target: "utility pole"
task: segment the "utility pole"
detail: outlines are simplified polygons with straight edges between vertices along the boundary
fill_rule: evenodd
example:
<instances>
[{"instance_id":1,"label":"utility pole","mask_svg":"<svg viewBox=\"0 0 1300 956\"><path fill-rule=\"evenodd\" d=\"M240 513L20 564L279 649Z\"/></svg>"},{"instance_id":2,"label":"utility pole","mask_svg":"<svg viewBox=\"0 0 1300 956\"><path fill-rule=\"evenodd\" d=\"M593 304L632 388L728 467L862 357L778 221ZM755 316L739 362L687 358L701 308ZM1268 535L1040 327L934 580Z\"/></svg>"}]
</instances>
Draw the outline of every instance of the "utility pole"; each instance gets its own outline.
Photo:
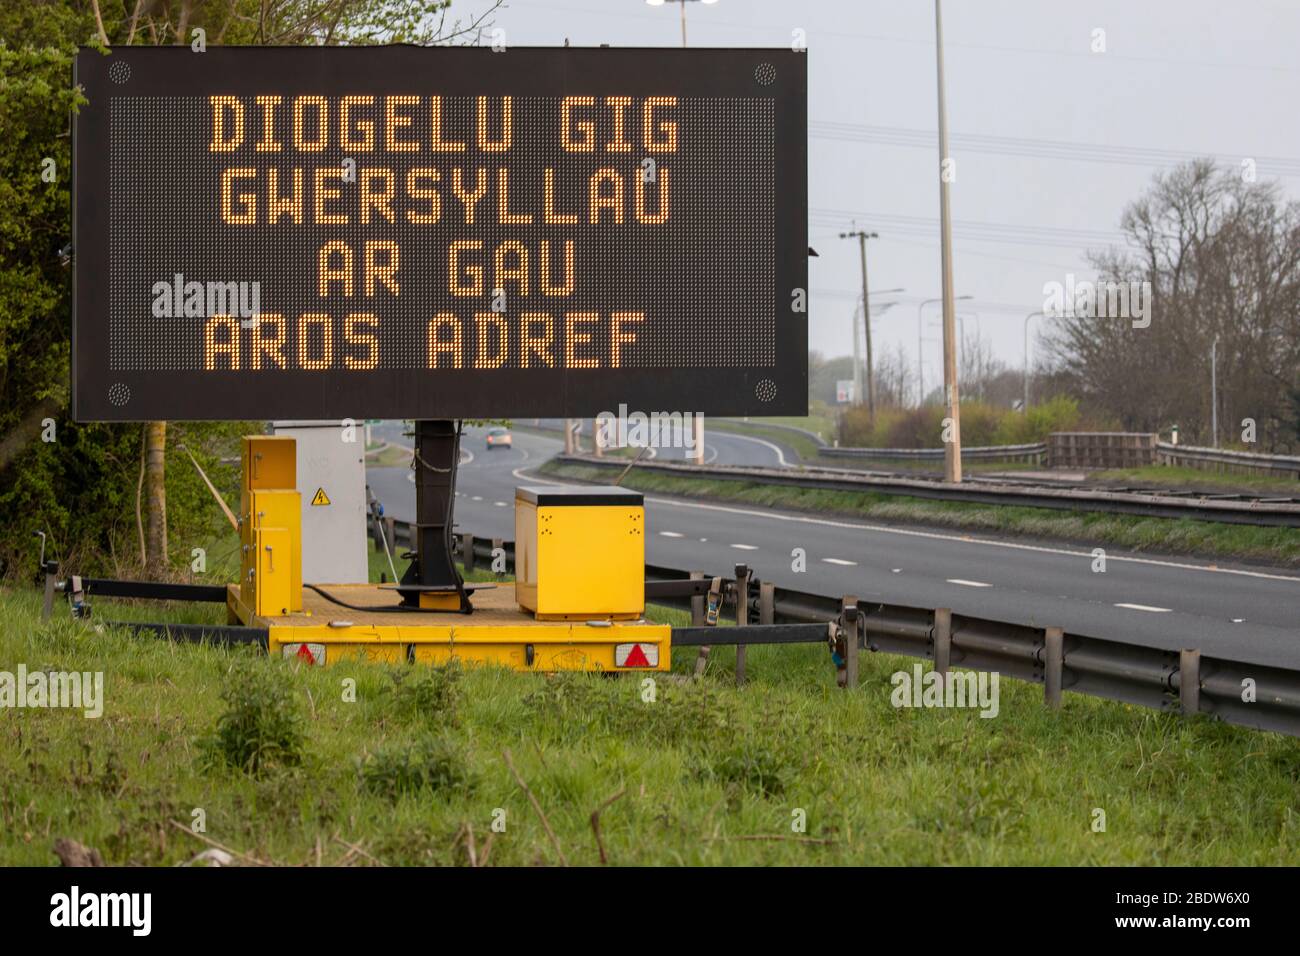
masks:
<instances>
[{"instance_id":1,"label":"utility pole","mask_svg":"<svg viewBox=\"0 0 1300 956\"><path fill-rule=\"evenodd\" d=\"M962 481L960 414L957 374L957 356L952 271L951 222L947 176L945 165L949 159L944 76L941 7L941 0L935 0L936 51L938 110L942 271L944 368L944 378L947 425L952 440L944 442L945 456L945 480L956 483Z\"/></svg>"},{"instance_id":2,"label":"utility pole","mask_svg":"<svg viewBox=\"0 0 1300 956\"><path fill-rule=\"evenodd\" d=\"M840 239L855 238L859 240L862 284L863 317L865 333L866 351L866 393L869 416L874 420L875 410L875 396L868 280L866 249L866 241L870 238L878 238L878 233L856 230L839 234ZM858 343L855 329L854 342L855 380L859 364L859 358L857 348Z\"/></svg>"},{"instance_id":3,"label":"utility pole","mask_svg":"<svg viewBox=\"0 0 1300 956\"><path fill-rule=\"evenodd\" d=\"M853 392L853 404L861 403L863 397L863 383L859 328L858 324L861 313L861 300L859 299L854 306L852 314L852 348L853 368L852 372Z\"/></svg>"}]
</instances>

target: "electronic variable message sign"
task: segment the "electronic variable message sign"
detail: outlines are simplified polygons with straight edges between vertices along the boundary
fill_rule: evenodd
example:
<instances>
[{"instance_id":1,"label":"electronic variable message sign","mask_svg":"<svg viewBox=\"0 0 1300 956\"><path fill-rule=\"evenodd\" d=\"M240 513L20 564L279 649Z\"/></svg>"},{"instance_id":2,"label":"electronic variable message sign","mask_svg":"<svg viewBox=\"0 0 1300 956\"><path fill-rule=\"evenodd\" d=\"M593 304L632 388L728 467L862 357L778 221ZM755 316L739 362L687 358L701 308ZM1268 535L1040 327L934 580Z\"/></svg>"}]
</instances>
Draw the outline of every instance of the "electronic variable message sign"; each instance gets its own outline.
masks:
<instances>
[{"instance_id":1,"label":"electronic variable message sign","mask_svg":"<svg viewBox=\"0 0 1300 956\"><path fill-rule=\"evenodd\" d=\"M806 409L807 297L806 54L785 50L401 48L130 48L78 54L75 77L88 100L74 123L74 416L80 420L396 417L587 416L618 407L738 414L802 414Z\"/></svg>"}]
</instances>

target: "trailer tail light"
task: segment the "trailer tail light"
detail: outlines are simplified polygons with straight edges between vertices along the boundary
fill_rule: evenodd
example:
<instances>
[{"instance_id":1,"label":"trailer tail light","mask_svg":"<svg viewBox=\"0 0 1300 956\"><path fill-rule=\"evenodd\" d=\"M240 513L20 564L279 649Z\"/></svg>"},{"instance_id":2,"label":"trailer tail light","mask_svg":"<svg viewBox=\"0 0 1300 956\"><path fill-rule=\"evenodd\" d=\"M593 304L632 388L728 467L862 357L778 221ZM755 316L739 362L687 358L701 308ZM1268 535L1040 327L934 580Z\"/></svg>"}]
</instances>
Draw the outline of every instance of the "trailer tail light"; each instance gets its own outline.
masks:
<instances>
[{"instance_id":1,"label":"trailer tail light","mask_svg":"<svg viewBox=\"0 0 1300 956\"><path fill-rule=\"evenodd\" d=\"M282 646L282 654L284 658L297 660L306 665L324 665L326 653L325 645L321 643L290 643Z\"/></svg>"},{"instance_id":2,"label":"trailer tail light","mask_svg":"<svg viewBox=\"0 0 1300 956\"><path fill-rule=\"evenodd\" d=\"M626 668L656 668L659 664L659 645L652 643L629 643L615 645L615 666Z\"/></svg>"}]
</instances>

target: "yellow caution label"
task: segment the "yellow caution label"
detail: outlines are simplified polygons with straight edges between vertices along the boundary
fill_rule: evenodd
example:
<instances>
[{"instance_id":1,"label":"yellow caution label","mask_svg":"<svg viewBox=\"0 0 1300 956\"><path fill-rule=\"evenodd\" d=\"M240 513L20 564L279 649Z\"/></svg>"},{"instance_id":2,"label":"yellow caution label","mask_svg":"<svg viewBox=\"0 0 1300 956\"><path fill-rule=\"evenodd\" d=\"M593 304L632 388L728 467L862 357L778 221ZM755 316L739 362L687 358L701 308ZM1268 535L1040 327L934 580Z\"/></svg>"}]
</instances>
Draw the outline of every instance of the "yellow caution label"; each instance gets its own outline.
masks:
<instances>
[{"instance_id":1,"label":"yellow caution label","mask_svg":"<svg viewBox=\"0 0 1300 956\"><path fill-rule=\"evenodd\" d=\"M327 506L332 503L322 487L317 490L311 501L311 506Z\"/></svg>"}]
</instances>

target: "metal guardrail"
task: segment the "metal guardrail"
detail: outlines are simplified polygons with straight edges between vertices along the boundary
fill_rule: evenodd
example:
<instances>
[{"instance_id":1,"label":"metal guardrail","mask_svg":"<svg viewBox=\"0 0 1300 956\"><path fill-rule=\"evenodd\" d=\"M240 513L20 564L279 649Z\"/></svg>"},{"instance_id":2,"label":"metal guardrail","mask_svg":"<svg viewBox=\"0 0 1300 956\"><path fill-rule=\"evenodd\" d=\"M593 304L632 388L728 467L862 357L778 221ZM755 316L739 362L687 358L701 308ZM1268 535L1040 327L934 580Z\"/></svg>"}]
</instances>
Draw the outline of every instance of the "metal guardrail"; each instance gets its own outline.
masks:
<instances>
[{"instance_id":1,"label":"metal guardrail","mask_svg":"<svg viewBox=\"0 0 1300 956\"><path fill-rule=\"evenodd\" d=\"M1178 445L1160 442L1156 446L1157 458L1164 463L1175 465L1188 464L1198 465L1209 464L1288 475L1300 479L1300 456L1269 455L1230 450Z\"/></svg>"},{"instance_id":2,"label":"metal guardrail","mask_svg":"<svg viewBox=\"0 0 1300 956\"><path fill-rule=\"evenodd\" d=\"M1150 517L1183 518L1224 523L1300 528L1300 502L1264 498L1254 499L1233 495L1194 495L1143 491L1136 489L1069 488L1048 484L1033 484L1021 481L948 483L938 479L815 467L780 469L749 466L702 466L662 462L637 462L634 469L695 479L704 478L827 490L837 490L993 505L1033 507L1062 510L1132 514ZM629 467L625 460L607 460L584 456L562 455L553 460L619 472Z\"/></svg>"},{"instance_id":3,"label":"metal guardrail","mask_svg":"<svg viewBox=\"0 0 1300 956\"><path fill-rule=\"evenodd\" d=\"M1204 714L1231 724L1300 737L1300 671L1202 655L1197 649L1176 651L1111 640L1050 627L1035 627L958 614L951 611L857 600L860 648L928 660L944 673L951 667L991 672L1043 685L1045 704L1059 707L1063 690L1184 715ZM680 646L815 643L824 641L827 627L841 617L847 599L775 586L749 578L746 599L747 620L760 622L759 630L742 629L743 641L726 634L734 628L674 628L674 642ZM713 576L676 568L646 565L647 601L693 611L694 623L703 598L690 596L692 583L697 593ZM514 571L514 543L508 540L478 538L469 533L460 535L458 552L469 568L502 555L507 574ZM399 541L410 537L406 522L391 522ZM723 577L724 584L734 589L735 579ZM726 617L737 619L734 603Z\"/></svg>"},{"instance_id":4,"label":"metal guardrail","mask_svg":"<svg viewBox=\"0 0 1300 956\"><path fill-rule=\"evenodd\" d=\"M819 450L819 454L826 457L874 460L943 461L945 453L944 448L874 448L852 447L824 447ZM1041 461L1047 454L1046 442L1029 444L975 447L963 447L962 452L963 461L969 460L996 461L1000 460L1013 461L1032 460L1036 462Z\"/></svg>"}]
</instances>

